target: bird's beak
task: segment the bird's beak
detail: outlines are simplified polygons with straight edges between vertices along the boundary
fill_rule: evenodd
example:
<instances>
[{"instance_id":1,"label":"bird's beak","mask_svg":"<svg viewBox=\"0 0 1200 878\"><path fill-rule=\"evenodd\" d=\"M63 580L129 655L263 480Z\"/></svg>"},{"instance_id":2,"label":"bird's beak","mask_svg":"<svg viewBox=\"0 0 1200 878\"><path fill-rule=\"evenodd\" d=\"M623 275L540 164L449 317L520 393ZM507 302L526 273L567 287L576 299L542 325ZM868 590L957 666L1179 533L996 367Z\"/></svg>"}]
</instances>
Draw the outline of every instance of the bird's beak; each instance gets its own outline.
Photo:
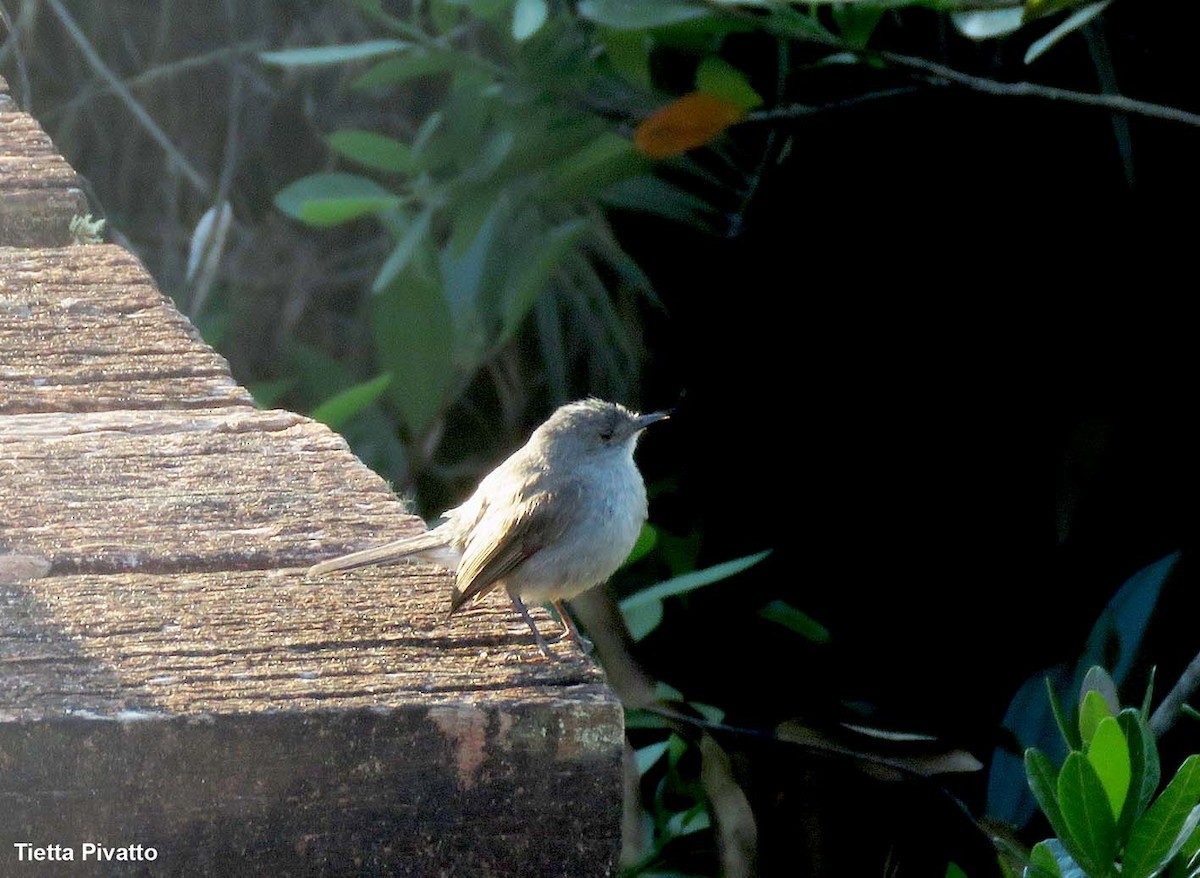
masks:
<instances>
[{"instance_id":1,"label":"bird's beak","mask_svg":"<svg viewBox=\"0 0 1200 878\"><path fill-rule=\"evenodd\" d=\"M669 418L671 411L661 411L638 416L634 421L632 433L637 433L654 423Z\"/></svg>"}]
</instances>

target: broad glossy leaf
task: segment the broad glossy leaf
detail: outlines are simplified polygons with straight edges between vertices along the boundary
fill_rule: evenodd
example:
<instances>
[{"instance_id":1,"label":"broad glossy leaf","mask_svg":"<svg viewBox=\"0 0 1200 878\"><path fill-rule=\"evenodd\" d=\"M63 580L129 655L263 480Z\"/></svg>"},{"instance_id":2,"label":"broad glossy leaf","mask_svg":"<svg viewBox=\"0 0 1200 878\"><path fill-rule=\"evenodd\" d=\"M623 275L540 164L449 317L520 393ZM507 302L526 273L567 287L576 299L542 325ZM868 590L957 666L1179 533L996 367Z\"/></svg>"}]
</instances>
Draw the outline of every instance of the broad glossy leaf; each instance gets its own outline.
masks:
<instances>
[{"instance_id":1,"label":"broad glossy leaf","mask_svg":"<svg viewBox=\"0 0 1200 878\"><path fill-rule=\"evenodd\" d=\"M1080 698L1089 691L1095 691L1101 695L1108 707L1109 713L1114 716L1120 711L1120 703L1118 691L1114 681L1105 669L1098 665L1093 665L1086 672L1080 687L1081 693Z\"/></svg>"},{"instance_id":2,"label":"broad glossy leaf","mask_svg":"<svg viewBox=\"0 0 1200 878\"><path fill-rule=\"evenodd\" d=\"M1155 738L1142 714L1134 708L1127 708L1118 715L1117 720L1128 744L1131 770L1130 791L1118 823L1118 833L1120 838L1127 838L1134 821L1143 813L1152 800L1160 782L1160 766Z\"/></svg>"},{"instance_id":3,"label":"broad glossy leaf","mask_svg":"<svg viewBox=\"0 0 1200 878\"><path fill-rule=\"evenodd\" d=\"M787 602L780 600L775 600L765 605L758 611L758 615L764 618L778 623L815 643L828 643L831 638L828 630L821 624Z\"/></svg>"},{"instance_id":4,"label":"broad glossy leaf","mask_svg":"<svg viewBox=\"0 0 1200 878\"><path fill-rule=\"evenodd\" d=\"M453 329L446 303L436 282L412 270L400 276L371 300L371 323L378 365L394 374L394 380L386 392L401 414L407 428L418 436L429 428L441 413L456 379L453 357Z\"/></svg>"},{"instance_id":5,"label":"broad glossy leaf","mask_svg":"<svg viewBox=\"0 0 1200 878\"><path fill-rule=\"evenodd\" d=\"M413 172L415 166L410 146L392 138L371 131L355 130L341 130L328 135L329 145L334 152L369 168L387 173L400 174Z\"/></svg>"},{"instance_id":6,"label":"broad glossy leaf","mask_svg":"<svg viewBox=\"0 0 1200 878\"><path fill-rule=\"evenodd\" d=\"M1024 874L1024 878L1062 878L1062 872L1057 859L1053 851L1046 842L1038 842L1030 852L1029 865Z\"/></svg>"},{"instance_id":7,"label":"broad glossy leaf","mask_svg":"<svg viewBox=\"0 0 1200 878\"><path fill-rule=\"evenodd\" d=\"M1126 848L1123 864L1122 878L1147 878L1152 875L1168 861L1171 854L1187 840L1180 837L1188 820L1200 799L1200 755L1192 755L1184 762L1163 791L1150 807L1133 825Z\"/></svg>"},{"instance_id":8,"label":"broad glossy leaf","mask_svg":"<svg viewBox=\"0 0 1200 878\"><path fill-rule=\"evenodd\" d=\"M1059 838L1079 864L1089 873L1102 874L1110 869L1115 857L1118 842L1115 831L1115 819L1104 787L1094 768L1083 753L1073 750L1067 757L1059 774L1057 785L1059 807L1069 836Z\"/></svg>"},{"instance_id":9,"label":"broad glossy leaf","mask_svg":"<svg viewBox=\"0 0 1200 878\"><path fill-rule=\"evenodd\" d=\"M702 3L683 0L657 0L650 2L643 0L581 0L577 5L578 13L584 18L610 28L628 30L640 30L677 24L706 16L709 12Z\"/></svg>"},{"instance_id":10,"label":"broad glossy leaf","mask_svg":"<svg viewBox=\"0 0 1200 878\"><path fill-rule=\"evenodd\" d=\"M763 99L752 87L743 73L716 55L711 55L703 60L698 66L695 78L695 86L697 90L723 99L744 110L751 110L763 104Z\"/></svg>"},{"instance_id":11,"label":"broad glossy leaf","mask_svg":"<svg viewBox=\"0 0 1200 878\"><path fill-rule=\"evenodd\" d=\"M341 224L360 217L395 208L403 204L403 199L368 178L346 173L334 172L304 177L288 185L275 196L276 206L287 215L314 226L325 227Z\"/></svg>"},{"instance_id":12,"label":"broad glossy leaf","mask_svg":"<svg viewBox=\"0 0 1200 878\"><path fill-rule=\"evenodd\" d=\"M737 104L725 98L697 91L682 96L663 107L641 122L635 130L634 143L642 154L652 159L662 159L678 156L709 143L744 116L745 110Z\"/></svg>"},{"instance_id":13,"label":"broad glossy leaf","mask_svg":"<svg viewBox=\"0 0 1200 878\"><path fill-rule=\"evenodd\" d=\"M1129 746L1116 718L1110 716L1101 720L1090 743L1086 756L1101 781L1107 794L1114 818L1120 818L1131 783L1131 767Z\"/></svg>"},{"instance_id":14,"label":"broad glossy leaf","mask_svg":"<svg viewBox=\"0 0 1200 878\"><path fill-rule=\"evenodd\" d=\"M310 417L327 425L332 429L337 430L362 410L379 398L390 384L393 376L389 373L385 373L371 380L354 386L323 402L310 413Z\"/></svg>"},{"instance_id":15,"label":"broad glossy leaf","mask_svg":"<svg viewBox=\"0 0 1200 878\"><path fill-rule=\"evenodd\" d=\"M1085 747L1090 743L1101 720L1112 716L1113 712L1102 694L1096 690L1090 689L1084 692L1079 708L1079 728L1081 737Z\"/></svg>"},{"instance_id":16,"label":"broad glossy leaf","mask_svg":"<svg viewBox=\"0 0 1200 878\"><path fill-rule=\"evenodd\" d=\"M387 39L364 41L359 43L299 48L259 53L260 60L267 64L285 67L313 67L326 66L371 59L404 51L410 48L411 44L403 41Z\"/></svg>"},{"instance_id":17,"label":"broad glossy leaf","mask_svg":"<svg viewBox=\"0 0 1200 878\"><path fill-rule=\"evenodd\" d=\"M513 11L513 17L511 30L513 38L519 42L529 38L542 28L548 16L548 9L546 0L516 0Z\"/></svg>"},{"instance_id":18,"label":"broad glossy leaf","mask_svg":"<svg viewBox=\"0 0 1200 878\"><path fill-rule=\"evenodd\" d=\"M1089 878L1071 856L1058 838L1050 838L1035 845L1035 854L1039 849L1043 852L1035 861L1048 870L1049 864L1045 858L1047 854L1053 862L1056 869L1056 874L1062 878ZM1024 878L1053 878L1041 872L1027 871Z\"/></svg>"}]
</instances>

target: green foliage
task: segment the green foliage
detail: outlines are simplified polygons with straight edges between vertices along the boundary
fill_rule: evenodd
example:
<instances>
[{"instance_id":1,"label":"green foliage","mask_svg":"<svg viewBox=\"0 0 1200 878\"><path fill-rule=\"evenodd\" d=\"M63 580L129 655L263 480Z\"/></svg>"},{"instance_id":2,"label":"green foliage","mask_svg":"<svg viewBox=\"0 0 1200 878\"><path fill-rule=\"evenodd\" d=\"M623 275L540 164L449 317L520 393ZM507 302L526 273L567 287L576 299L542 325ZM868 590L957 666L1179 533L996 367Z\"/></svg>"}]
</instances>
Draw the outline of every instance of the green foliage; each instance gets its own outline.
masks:
<instances>
[{"instance_id":1,"label":"green foliage","mask_svg":"<svg viewBox=\"0 0 1200 878\"><path fill-rule=\"evenodd\" d=\"M1057 837L1034 846L1025 872L1026 878L1080 874L1094 878L1109 876L1151 878L1162 874L1194 877L1200 873L1194 860L1200 845L1200 754L1187 758L1162 792L1155 798L1160 776L1156 743L1143 709L1121 708L1110 700L1115 688L1109 675L1095 666L1087 672L1077 717L1079 736L1068 739L1069 751L1059 770L1043 752L1031 747L1025 753L1026 781Z\"/></svg>"},{"instance_id":2,"label":"green foliage","mask_svg":"<svg viewBox=\"0 0 1200 878\"><path fill-rule=\"evenodd\" d=\"M549 293L587 305L606 329L596 342L608 343L616 325L596 294L614 285L642 294L649 291L645 278L619 246L596 206L617 183L616 204L691 220L704 216L704 202L680 209L682 193L663 200L664 183L647 174L649 163L635 154L630 139L588 105L610 99L611 85L602 60L589 49L587 28L568 9L539 0L502 0L492 3L432 3L428 15L399 20L372 3L355 4L398 39L375 39L360 44L284 50L262 54L264 62L278 67L303 69L350 63L373 62L352 83L357 92L386 102L415 79L441 96L405 139L390 131L344 129L328 135L330 151L366 171L384 175L382 182L344 171L317 173L291 183L275 199L280 210L300 222L324 228L372 216L391 243L370 287L382 301L364 302L371 315L375 367L395 375L385 402L415 443L425 437L480 370L515 339L540 297ZM467 21L480 37L460 48L441 33Z\"/></svg>"},{"instance_id":3,"label":"green foliage","mask_svg":"<svg viewBox=\"0 0 1200 878\"><path fill-rule=\"evenodd\" d=\"M663 600L668 597L682 595L702 587L728 578L742 572L763 560L771 552L765 551L698 570L694 570L641 590L620 602L620 607L634 641L641 640L657 628L663 617Z\"/></svg>"}]
</instances>

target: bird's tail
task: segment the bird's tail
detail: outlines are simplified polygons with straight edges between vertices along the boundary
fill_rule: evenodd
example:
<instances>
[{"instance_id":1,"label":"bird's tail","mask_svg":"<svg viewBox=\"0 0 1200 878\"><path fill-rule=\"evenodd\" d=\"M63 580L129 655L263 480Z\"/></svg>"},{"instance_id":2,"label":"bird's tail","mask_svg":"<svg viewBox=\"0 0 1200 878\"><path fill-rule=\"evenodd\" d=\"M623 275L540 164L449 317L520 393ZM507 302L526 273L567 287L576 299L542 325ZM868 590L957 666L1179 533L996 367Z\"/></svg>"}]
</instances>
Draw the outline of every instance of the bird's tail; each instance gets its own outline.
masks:
<instances>
[{"instance_id":1,"label":"bird's tail","mask_svg":"<svg viewBox=\"0 0 1200 878\"><path fill-rule=\"evenodd\" d=\"M439 528L430 531L324 561L312 566L306 574L311 577L318 577L336 571L349 569L398 559L415 554L437 549L445 549L448 544L447 534Z\"/></svg>"}]
</instances>

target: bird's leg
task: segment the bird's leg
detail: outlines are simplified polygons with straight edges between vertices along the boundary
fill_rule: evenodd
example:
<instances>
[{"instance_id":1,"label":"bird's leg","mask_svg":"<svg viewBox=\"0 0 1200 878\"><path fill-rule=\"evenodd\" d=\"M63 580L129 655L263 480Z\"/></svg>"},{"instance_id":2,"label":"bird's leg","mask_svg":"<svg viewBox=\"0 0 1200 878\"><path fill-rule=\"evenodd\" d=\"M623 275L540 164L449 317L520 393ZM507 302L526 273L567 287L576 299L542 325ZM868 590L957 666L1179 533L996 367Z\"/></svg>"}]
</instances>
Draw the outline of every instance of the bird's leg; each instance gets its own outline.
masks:
<instances>
[{"instance_id":1,"label":"bird's leg","mask_svg":"<svg viewBox=\"0 0 1200 878\"><path fill-rule=\"evenodd\" d=\"M552 660L558 660L550 651L547 643L540 633L522 601L517 595L513 594L511 597L513 605L520 614L532 632L536 644L543 655Z\"/></svg>"},{"instance_id":2,"label":"bird's leg","mask_svg":"<svg viewBox=\"0 0 1200 878\"><path fill-rule=\"evenodd\" d=\"M564 630L562 637L570 636L579 647L584 654L590 654L593 648L592 642L580 633L563 601L559 600L552 600L551 603L562 623Z\"/></svg>"}]
</instances>

